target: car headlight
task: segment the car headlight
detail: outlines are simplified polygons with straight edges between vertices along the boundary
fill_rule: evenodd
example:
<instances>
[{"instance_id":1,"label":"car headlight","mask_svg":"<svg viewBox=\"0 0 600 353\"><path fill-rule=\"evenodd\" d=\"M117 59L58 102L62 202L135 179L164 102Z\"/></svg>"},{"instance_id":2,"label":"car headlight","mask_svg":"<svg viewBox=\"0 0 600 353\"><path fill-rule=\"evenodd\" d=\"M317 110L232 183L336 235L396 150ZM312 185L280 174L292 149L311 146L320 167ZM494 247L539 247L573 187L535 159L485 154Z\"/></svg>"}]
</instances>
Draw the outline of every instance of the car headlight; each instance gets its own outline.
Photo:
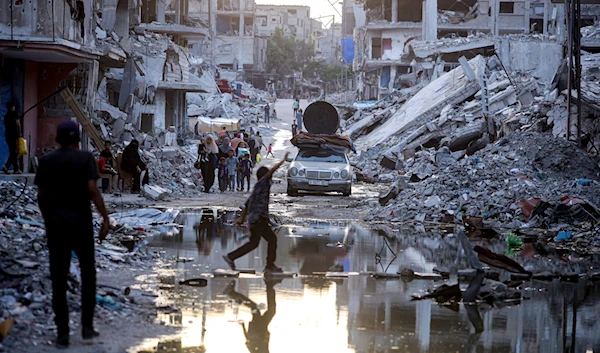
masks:
<instances>
[{"instance_id":1,"label":"car headlight","mask_svg":"<svg viewBox=\"0 0 600 353\"><path fill-rule=\"evenodd\" d=\"M302 170L299 170L298 174L300 175L298 176L304 176L305 174L305 173L304 169L300 169Z\"/></svg>"},{"instance_id":2,"label":"car headlight","mask_svg":"<svg viewBox=\"0 0 600 353\"><path fill-rule=\"evenodd\" d=\"M296 176L298 173L298 169L296 167L292 167L290 170L290 175L292 176Z\"/></svg>"},{"instance_id":3,"label":"car headlight","mask_svg":"<svg viewBox=\"0 0 600 353\"><path fill-rule=\"evenodd\" d=\"M338 178L340 177L340 173L339 172L335 172L333 175L333 177L337 179Z\"/></svg>"},{"instance_id":4,"label":"car headlight","mask_svg":"<svg viewBox=\"0 0 600 353\"><path fill-rule=\"evenodd\" d=\"M346 170L342 170L341 173L341 178L343 179L347 179L349 176L349 172Z\"/></svg>"}]
</instances>

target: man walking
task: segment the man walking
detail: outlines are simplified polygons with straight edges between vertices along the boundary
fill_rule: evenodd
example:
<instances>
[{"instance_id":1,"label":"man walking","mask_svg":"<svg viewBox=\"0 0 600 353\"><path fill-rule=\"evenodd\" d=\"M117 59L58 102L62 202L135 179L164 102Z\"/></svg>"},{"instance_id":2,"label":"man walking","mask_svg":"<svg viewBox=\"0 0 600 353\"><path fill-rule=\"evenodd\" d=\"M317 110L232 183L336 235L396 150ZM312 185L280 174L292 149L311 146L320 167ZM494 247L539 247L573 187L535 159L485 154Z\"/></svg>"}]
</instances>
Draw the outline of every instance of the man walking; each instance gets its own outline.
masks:
<instances>
[{"instance_id":1,"label":"man walking","mask_svg":"<svg viewBox=\"0 0 600 353\"><path fill-rule=\"evenodd\" d=\"M69 317L66 292L72 251L77 255L80 264L82 284L82 339L92 339L100 334L94 329L93 320L96 298L96 275L94 257L94 245L93 222L90 201L92 201L103 218L103 225L99 235L99 241L105 240L109 227L109 218L101 194L96 185L99 176L95 159L91 153L79 150L79 126L71 120L59 124L56 135L56 141L61 145L60 149L40 159L35 182L38 187L38 201L45 223L49 254L53 296L52 301L58 337L56 343L57 348L64 349L69 346Z\"/></svg>"},{"instance_id":2,"label":"man walking","mask_svg":"<svg viewBox=\"0 0 600 353\"><path fill-rule=\"evenodd\" d=\"M264 111L264 117L265 123L269 124L270 122L270 105L268 102L265 106Z\"/></svg>"},{"instance_id":3,"label":"man walking","mask_svg":"<svg viewBox=\"0 0 600 353\"><path fill-rule=\"evenodd\" d=\"M133 178L132 193L141 193L141 185L145 185L149 183L148 168L146 164L142 160L139 154L139 142L134 138L124 150L121 165L121 169L126 172L132 174ZM143 171L144 172L143 179L142 176Z\"/></svg>"},{"instance_id":4,"label":"man walking","mask_svg":"<svg viewBox=\"0 0 600 353\"><path fill-rule=\"evenodd\" d=\"M21 174L18 161L18 139L21 135L21 126L19 118L16 112L16 107L14 103L10 102L6 104L6 106L8 111L4 118L5 130L5 137L9 152L9 157L5 165L2 170L6 174L8 174L8 169L12 164L13 170L13 174Z\"/></svg>"},{"instance_id":5,"label":"man walking","mask_svg":"<svg viewBox=\"0 0 600 353\"><path fill-rule=\"evenodd\" d=\"M289 155L287 152L283 159L270 169L264 166L258 169L256 174L258 180L251 194L246 203L241 216L237 223L240 225L243 224L247 216L251 235L248 243L245 244L236 250L223 257L232 270L235 270L235 260L245 255L258 247L261 237L268 241L268 246L265 272L283 272L283 270L275 265L277 244L277 238L270 226L269 206L270 190L272 183L272 177L276 170L281 167Z\"/></svg>"}]
</instances>

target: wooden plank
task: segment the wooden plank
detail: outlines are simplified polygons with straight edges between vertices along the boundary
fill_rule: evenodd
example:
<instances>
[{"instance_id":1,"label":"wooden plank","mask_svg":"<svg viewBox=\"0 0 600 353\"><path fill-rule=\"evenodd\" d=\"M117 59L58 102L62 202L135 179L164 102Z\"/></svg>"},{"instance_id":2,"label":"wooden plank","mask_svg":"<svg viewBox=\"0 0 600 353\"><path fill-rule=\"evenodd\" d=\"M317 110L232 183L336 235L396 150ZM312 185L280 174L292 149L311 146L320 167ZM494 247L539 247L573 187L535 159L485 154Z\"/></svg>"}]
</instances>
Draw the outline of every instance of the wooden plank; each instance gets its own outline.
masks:
<instances>
[{"instance_id":1,"label":"wooden plank","mask_svg":"<svg viewBox=\"0 0 600 353\"><path fill-rule=\"evenodd\" d=\"M64 88L60 93L64 101L68 104L85 132L90 138L95 148L99 151L104 150L104 140L100 136L97 130L93 124L83 108L72 92L69 88Z\"/></svg>"}]
</instances>

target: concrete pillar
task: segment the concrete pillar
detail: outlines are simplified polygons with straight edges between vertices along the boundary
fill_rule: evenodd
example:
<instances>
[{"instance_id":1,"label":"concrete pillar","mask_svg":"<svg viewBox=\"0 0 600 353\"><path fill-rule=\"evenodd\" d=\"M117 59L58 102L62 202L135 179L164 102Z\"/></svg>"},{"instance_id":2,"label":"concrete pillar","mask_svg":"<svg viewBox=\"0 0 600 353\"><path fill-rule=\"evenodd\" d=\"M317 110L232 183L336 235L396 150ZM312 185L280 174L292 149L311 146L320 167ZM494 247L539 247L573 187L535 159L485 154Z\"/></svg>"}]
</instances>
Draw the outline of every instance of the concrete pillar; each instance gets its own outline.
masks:
<instances>
[{"instance_id":1,"label":"concrete pillar","mask_svg":"<svg viewBox=\"0 0 600 353\"><path fill-rule=\"evenodd\" d=\"M548 30L549 12L551 11L552 7L551 0L545 0L544 3L544 10L543 29L543 34L548 34Z\"/></svg>"},{"instance_id":2,"label":"concrete pillar","mask_svg":"<svg viewBox=\"0 0 600 353\"><path fill-rule=\"evenodd\" d=\"M392 17L391 21L395 23L396 22L398 22L398 0L391 0L392 2ZM344 3L345 5L345 2Z\"/></svg>"},{"instance_id":3,"label":"concrete pillar","mask_svg":"<svg viewBox=\"0 0 600 353\"><path fill-rule=\"evenodd\" d=\"M492 24L491 33L494 35L499 35L499 23L498 18L500 10L500 1L498 0L491 0L490 7L491 5L491 26Z\"/></svg>"},{"instance_id":4,"label":"concrete pillar","mask_svg":"<svg viewBox=\"0 0 600 353\"><path fill-rule=\"evenodd\" d=\"M437 0L424 0L423 5L422 34L423 40L432 41L437 40L437 21L438 13L437 4Z\"/></svg>"},{"instance_id":5,"label":"concrete pillar","mask_svg":"<svg viewBox=\"0 0 600 353\"><path fill-rule=\"evenodd\" d=\"M524 25L525 31L523 32L527 34L530 33L530 9L531 7L530 0L525 0L524 5L525 9L524 18Z\"/></svg>"},{"instance_id":6,"label":"concrete pillar","mask_svg":"<svg viewBox=\"0 0 600 353\"><path fill-rule=\"evenodd\" d=\"M166 23L165 14L165 7L166 7L165 3L161 1L157 1L156 4L156 10L157 22L162 23Z\"/></svg>"},{"instance_id":7,"label":"concrete pillar","mask_svg":"<svg viewBox=\"0 0 600 353\"><path fill-rule=\"evenodd\" d=\"M245 21L244 14L245 13L241 12L239 20L239 36L244 36L245 34Z\"/></svg>"},{"instance_id":8,"label":"concrete pillar","mask_svg":"<svg viewBox=\"0 0 600 353\"><path fill-rule=\"evenodd\" d=\"M566 19L565 6L554 6L554 10L555 8L557 13L555 21L556 24L555 33L559 42L562 42L566 40L566 35L567 31L566 26Z\"/></svg>"}]
</instances>

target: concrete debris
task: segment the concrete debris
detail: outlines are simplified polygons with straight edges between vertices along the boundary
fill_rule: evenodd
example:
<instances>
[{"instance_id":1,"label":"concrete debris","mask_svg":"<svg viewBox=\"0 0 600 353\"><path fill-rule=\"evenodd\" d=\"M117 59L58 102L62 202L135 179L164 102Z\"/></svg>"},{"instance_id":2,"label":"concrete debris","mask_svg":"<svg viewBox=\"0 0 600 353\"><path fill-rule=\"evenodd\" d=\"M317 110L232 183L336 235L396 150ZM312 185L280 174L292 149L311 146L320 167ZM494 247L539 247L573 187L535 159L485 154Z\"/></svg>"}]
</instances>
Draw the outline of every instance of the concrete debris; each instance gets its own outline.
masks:
<instances>
[{"instance_id":1,"label":"concrete debris","mask_svg":"<svg viewBox=\"0 0 600 353\"><path fill-rule=\"evenodd\" d=\"M9 335L2 341L3 349L22 351L31 350L31 345L45 345L44 336L53 336L55 326L50 324L48 318L52 317L51 288L47 242L42 217L37 204L37 192L35 187L8 181L0 181L1 198L0 205L2 217L0 221L0 289L0 323L9 323L14 317L14 323ZM98 272L123 270L132 267L144 267L157 260L157 255L145 251L147 232L136 227L127 227L119 224L119 219L112 218L112 230L105 242L96 246L97 253L95 259ZM144 316L152 314L153 300L144 299L145 292L137 290L126 295L118 294L98 283L98 295L102 297L110 297L114 305L125 309L132 318L138 312ZM79 270L74 257L71 264L72 269L69 278L68 302L70 307L78 307L80 302ZM96 308L95 321L110 322L115 320L114 311L103 305ZM25 343L12 337L29 337L29 343ZM80 320L74 320L71 329L76 330ZM29 344L28 348L16 347L24 344ZM96 223L96 233L100 223Z\"/></svg>"}]
</instances>

